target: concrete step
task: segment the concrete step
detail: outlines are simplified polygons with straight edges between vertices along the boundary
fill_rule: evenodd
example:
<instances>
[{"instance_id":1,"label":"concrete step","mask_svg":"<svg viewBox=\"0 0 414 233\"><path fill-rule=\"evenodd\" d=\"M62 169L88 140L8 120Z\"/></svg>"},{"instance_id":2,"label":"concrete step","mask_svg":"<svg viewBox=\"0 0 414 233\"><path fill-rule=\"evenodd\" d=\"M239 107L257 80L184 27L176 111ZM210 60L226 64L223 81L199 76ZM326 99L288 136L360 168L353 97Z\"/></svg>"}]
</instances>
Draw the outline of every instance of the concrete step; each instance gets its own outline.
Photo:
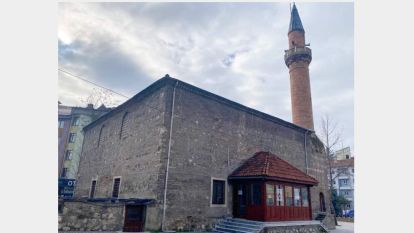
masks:
<instances>
[{"instance_id":1,"label":"concrete step","mask_svg":"<svg viewBox=\"0 0 414 233\"><path fill-rule=\"evenodd\" d=\"M219 225L228 228L232 228L237 230L244 231L255 232L261 229L261 227L257 226L253 226L251 225L247 226L243 224L234 224L226 222L224 222Z\"/></svg>"},{"instance_id":2,"label":"concrete step","mask_svg":"<svg viewBox=\"0 0 414 233\"><path fill-rule=\"evenodd\" d=\"M262 226L258 225L256 225L245 223L229 221L224 221L220 224L228 226L233 226L240 227L248 229L257 230L262 228Z\"/></svg>"},{"instance_id":3,"label":"concrete step","mask_svg":"<svg viewBox=\"0 0 414 233\"><path fill-rule=\"evenodd\" d=\"M226 219L226 220L238 223L246 224L251 225L259 226L263 226L265 224L262 222L249 220L236 218L228 218L230 219Z\"/></svg>"},{"instance_id":4,"label":"concrete step","mask_svg":"<svg viewBox=\"0 0 414 233\"><path fill-rule=\"evenodd\" d=\"M232 227L228 227L217 225L214 228L214 230L222 232L231 233L251 233L255 231L251 231L239 230Z\"/></svg>"}]
</instances>

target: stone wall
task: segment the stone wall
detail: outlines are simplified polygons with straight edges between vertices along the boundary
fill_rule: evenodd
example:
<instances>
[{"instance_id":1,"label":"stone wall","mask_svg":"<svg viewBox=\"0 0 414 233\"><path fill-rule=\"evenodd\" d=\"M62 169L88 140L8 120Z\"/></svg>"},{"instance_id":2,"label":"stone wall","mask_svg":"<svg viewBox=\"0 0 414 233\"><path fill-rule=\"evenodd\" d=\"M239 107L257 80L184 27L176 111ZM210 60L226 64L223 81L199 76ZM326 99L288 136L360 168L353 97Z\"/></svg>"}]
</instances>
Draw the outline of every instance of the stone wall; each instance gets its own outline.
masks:
<instances>
[{"instance_id":1,"label":"stone wall","mask_svg":"<svg viewBox=\"0 0 414 233\"><path fill-rule=\"evenodd\" d=\"M146 229L156 230L161 228L162 204L162 198L164 186L159 176L164 176L165 172L162 167L164 155L166 151L166 139L168 135L164 120L165 104L165 95L164 87L142 99L138 103L130 102L117 109L109 118L95 122L93 127L88 128L85 132L84 143L79 170L77 186L75 190L75 197L85 197L89 195L92 179L97 179L95 197L112 197L113 181L114 177L121 177L119 198L135 198L156 199L157 203L147 209ZM101 133L101 141L98 147L98 141ZM124 129L121 136L121 124Z\"/></svg>"},{"instance_id":2,"label":"stone wall","mask_svg":"<svg viewBox=\"0 0 414 233\"><path fill-rule=\"evenodd\" d=\"M329 197L327 189L326 161L321 143L314 135L305 137L308 158L306 163L304 132L288 124L278 123L259 116L253 111L242 110L235 104L224 103L218 98L214 100L188 90L188 85L180 83L176 90L175 109L172 135L166 209L166 230L209 230L218 218L232 214L232 186L227 184L226 206L211 206L211 187L212 177L227 180L227 176L257 151L269 151L279 156L294 166L314 177L320 181L319 185L311 189L311 203L314 216L319 210L319 191L325 194L327 208L329 211ZM113 177L121 176L120 198L147 198L156 200L156 205L147 208L145 230L160 230L162 220L163 200L173 89L171 83L137 101L133 99L120 107L104 120L99 120L86 130L75 193L75 197L84 197L89 195L92 178L97 180L95 197L111 197ZM126 111L129 119L124 121L127 125L125 135L119 134ZM98 147L99 134L104 124L101 136L101 142ZM328 215L327 226L331 222Z\"/></svg>"},{"instance_id":3,"label":"stone wall","mask_svg":"<svg viewBox=\"0 0 414 233\"><path fill-rule=\"evenodd\" d=\"M255 153L259 151L270 151L306 173L306 164L304 139L304 133L260 117L253 114L207 98L178 87L176 93L175 108L169 176L168 182L166 218L168 229L176 229L181 227L187 218L198 219L198 226L203 225L207 227L211 226L213 219L232 214L232 186L227 184L226 206L215 207L211 206L211 178L227 179L227 176ZM319 185L311 189L312 206L315 213L319 211L319 192L323 192L328 198L326 169L323 148L318 139L314 136L307 136L308 166L309 174L320 181ZM327 209L330 201L326 199Z\"/></svg>"},{"instance_id":4,"label":"stone wall","mask_svg":"<svg viewBox=\"0 0 414 233\"><path fill-rule=\"evenodd\" d=\"M64 202L63 213L59 217L59 224L58 229L65 231L122 231L123 226L124 214L124 205L117 206L111 205L112 206L107 206L100 204L93 203L71 202Z\"/></svg>"},{"instance_id":5,"label":"stone wall","mask_svg":"<svg viewBox=\"0 0 414 233\"><path fill-rule=\"evenodd\" d=\"M319 225L297 225L295 226L284 226L270 227L266 227L263 231L262 229L261 233L326 233L328 232Z\"/></svg>"}]
</instances>

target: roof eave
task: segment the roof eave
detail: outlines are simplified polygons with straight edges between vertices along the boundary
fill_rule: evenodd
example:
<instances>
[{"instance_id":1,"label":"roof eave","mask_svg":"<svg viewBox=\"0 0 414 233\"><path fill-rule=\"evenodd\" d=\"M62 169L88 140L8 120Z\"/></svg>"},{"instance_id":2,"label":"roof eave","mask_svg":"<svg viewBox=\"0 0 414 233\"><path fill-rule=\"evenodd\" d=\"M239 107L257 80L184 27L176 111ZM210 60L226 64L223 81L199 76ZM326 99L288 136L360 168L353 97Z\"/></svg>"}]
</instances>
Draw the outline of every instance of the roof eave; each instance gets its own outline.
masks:
<instances>
[{"instance_id":1,"label":"roof eave","mask_svg":"<svg viewBox=\"0 0 414 233\"><path fill-rule=\"evenodd\" d=\"M252 180L256 180L254 179L261 180L269 180L285 182L298 184L311 185L313 186L318 184L319 182L315 180L314 182L310 181L306 181L290 179L282 178L278 177L262 176L229 176L228 179L231 180L248 180L246 179Z\"/></svg>"}]
</instances>

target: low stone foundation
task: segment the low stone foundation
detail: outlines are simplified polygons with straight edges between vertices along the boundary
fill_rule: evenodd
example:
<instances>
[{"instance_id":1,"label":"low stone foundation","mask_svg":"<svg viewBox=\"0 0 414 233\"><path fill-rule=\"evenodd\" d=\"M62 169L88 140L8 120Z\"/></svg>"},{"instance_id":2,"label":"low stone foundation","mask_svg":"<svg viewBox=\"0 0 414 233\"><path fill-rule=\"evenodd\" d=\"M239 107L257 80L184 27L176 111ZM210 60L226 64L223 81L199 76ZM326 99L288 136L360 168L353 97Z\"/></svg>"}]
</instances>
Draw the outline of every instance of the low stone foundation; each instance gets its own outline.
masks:
<instances>
[{"instance_id":1,"label":"low stone foundation","mask_svg":"<svg viewBox=\"0 0 414 233\"><path fill-rule=\"evenodd\" d=\"M111 205L109 206L104 204L98 203L69 202L68 202L64 202L63 211L59 217L59 222L58 229L61 231L122 231L123 226L124 212L124 205Z\"/></svg>"},{"instance_id":2,"label":"low stone foundation","mask_svg":"<svg viewBox=\"0 0 414 233\"><path fill-rule=\"evenodd\" d=\"M314 224L316 225L302 225L282 226L267 226L260 232L263 233L328 233L322 226L318 225Z\"/></svg>"}]
</instances>

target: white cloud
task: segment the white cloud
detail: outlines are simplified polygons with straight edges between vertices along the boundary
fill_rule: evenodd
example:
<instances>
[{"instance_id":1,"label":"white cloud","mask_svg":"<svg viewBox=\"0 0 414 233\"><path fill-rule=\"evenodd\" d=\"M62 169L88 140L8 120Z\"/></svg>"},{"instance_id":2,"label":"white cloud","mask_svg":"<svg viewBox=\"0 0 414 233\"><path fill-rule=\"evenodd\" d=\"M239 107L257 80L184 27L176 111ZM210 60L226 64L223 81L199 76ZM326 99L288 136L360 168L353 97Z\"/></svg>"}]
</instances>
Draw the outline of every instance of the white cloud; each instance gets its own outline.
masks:
<instances>
[{"instance_id":1,"label":"white cloud","mask_svg":"<svg viewBox=\"0 0 414 233\"><path fill-rule=\"evenodd\" d=\"M283 59L284 51L287 47L287 34L289 19L289 3L100 3L59 3L58 37L60 42L59 51L59 66L88 79L132 96L157 79L168 73L172 76L222 96L281 118L290 121L290 97L289 74ZM317 127L320 117L325 113L330 113L344 128L344 143L353 146L353 3L302 3L297 4L306 33L307 39L313 51L313 59L310 68L315 123ZM79 81L62 76L59 72L59 99L66 104L81 104L77 100L90 93L91 87L87 88ZM118 102L125 101L119 97Z\"/></svg>"}]
</instances>

